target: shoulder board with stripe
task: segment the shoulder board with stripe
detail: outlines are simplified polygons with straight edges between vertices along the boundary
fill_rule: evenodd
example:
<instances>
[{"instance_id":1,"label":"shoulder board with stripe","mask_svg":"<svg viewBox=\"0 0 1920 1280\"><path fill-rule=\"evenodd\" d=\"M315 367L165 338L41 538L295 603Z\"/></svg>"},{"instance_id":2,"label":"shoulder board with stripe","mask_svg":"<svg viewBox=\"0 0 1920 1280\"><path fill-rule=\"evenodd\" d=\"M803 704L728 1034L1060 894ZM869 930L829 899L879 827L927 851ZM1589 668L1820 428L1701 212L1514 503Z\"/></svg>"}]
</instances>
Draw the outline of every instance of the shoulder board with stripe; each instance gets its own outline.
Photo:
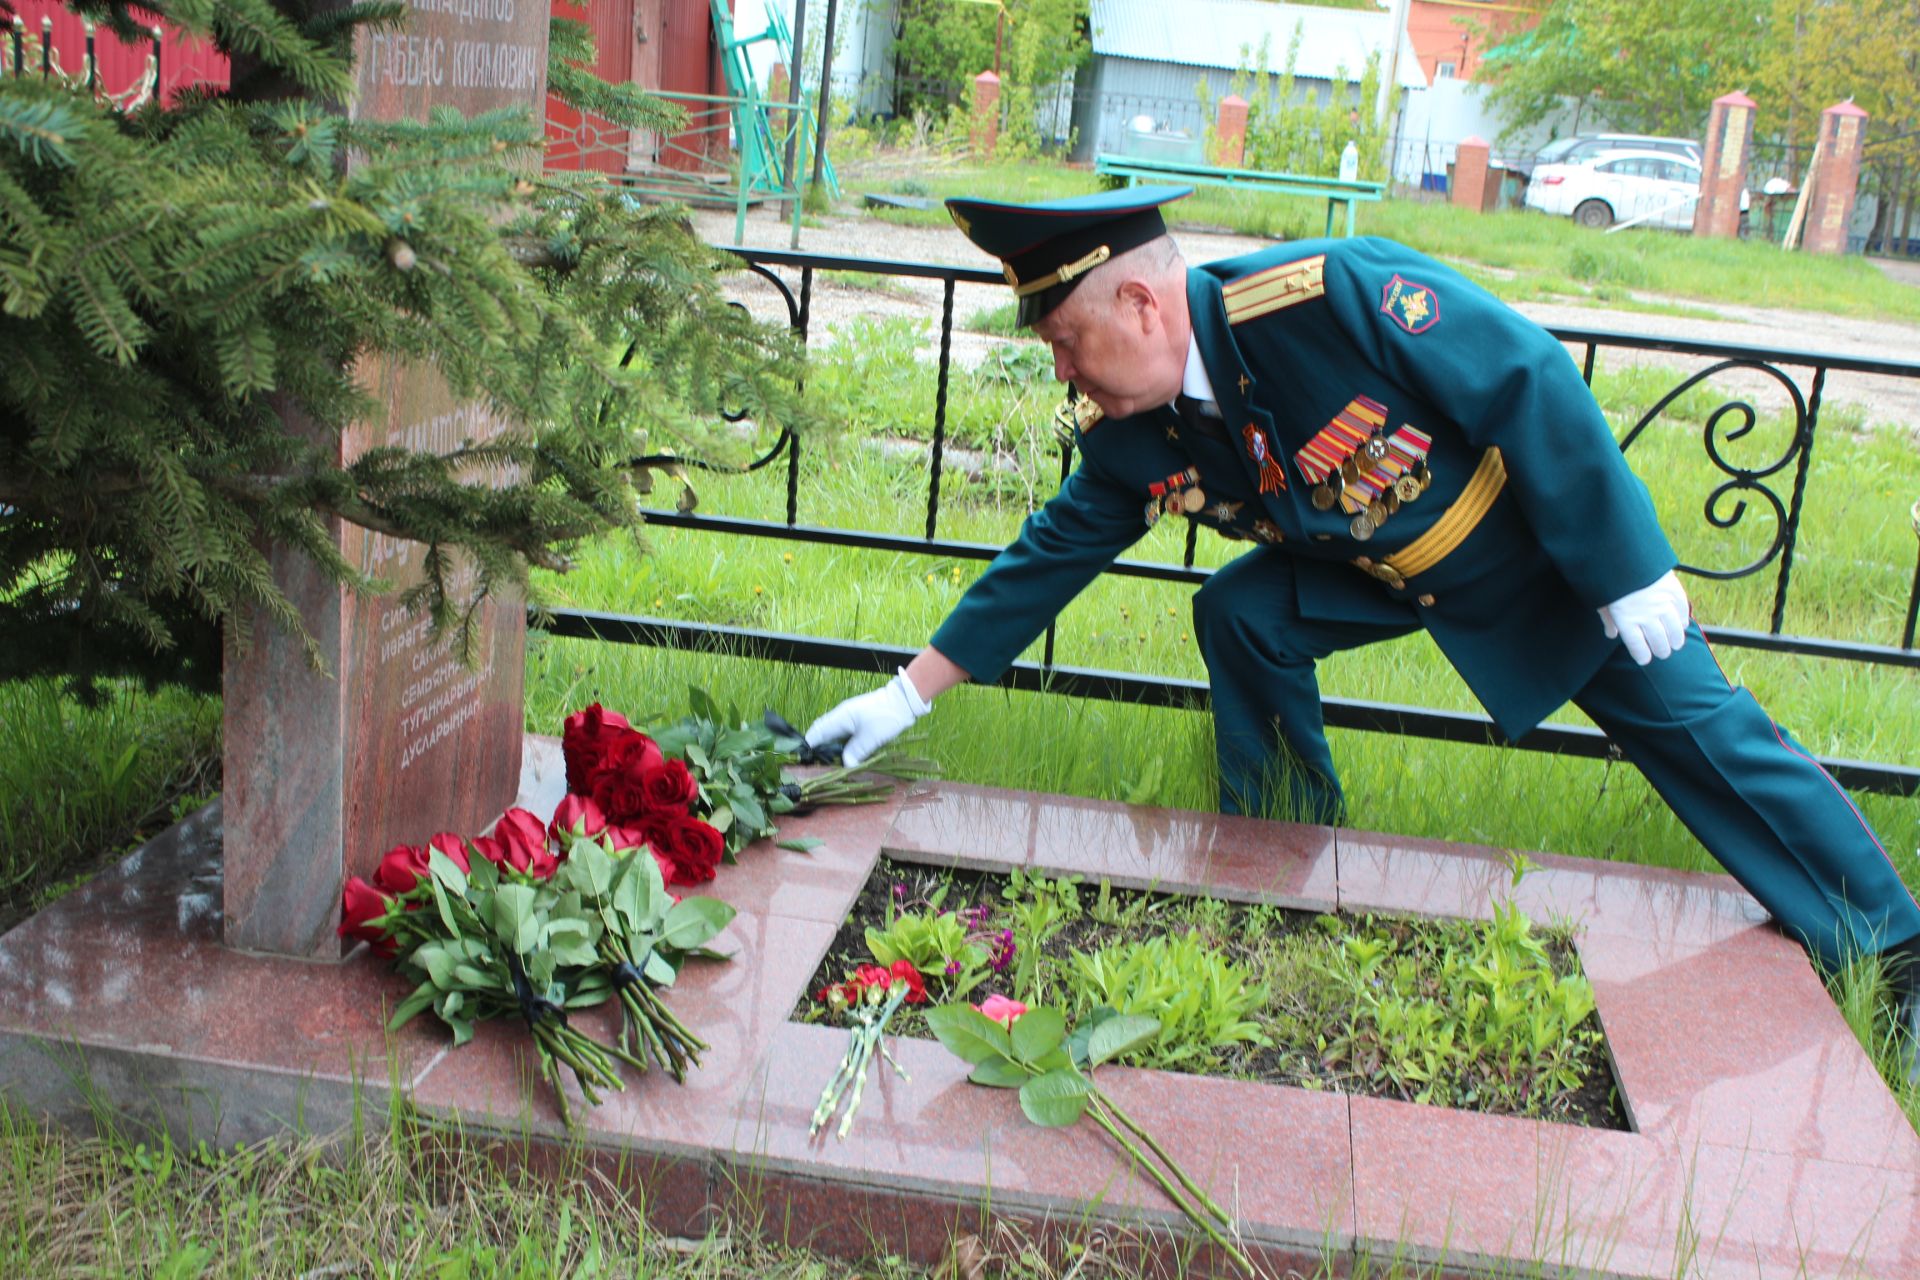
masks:
<instances>
[{"instance_id":1,"label":"shoulder board with stripe","mask_svg":"<svg viewBox=\"0 0 1920 1280\"><path fill-rule=\"evenodd\" d=\"M1076 392L1062 400L1054 413L1054 423L1066 440L1071 441L1075 434L1088 434L1104 416L1104 411L1090 398Z\"/></svg>"},{"instance_id":2,"label":"shoulder board with stripe","mask_svg":"<svg viewBox=\"0 0 1920 1280\"><path fill-rule=\"evenodd\" d=\"M1325 291L1323 279L1325 254L1278 265L1232 281L1222 287L1229 324L1238 324L1322 296Z\"/></svg>"}]
</instances>

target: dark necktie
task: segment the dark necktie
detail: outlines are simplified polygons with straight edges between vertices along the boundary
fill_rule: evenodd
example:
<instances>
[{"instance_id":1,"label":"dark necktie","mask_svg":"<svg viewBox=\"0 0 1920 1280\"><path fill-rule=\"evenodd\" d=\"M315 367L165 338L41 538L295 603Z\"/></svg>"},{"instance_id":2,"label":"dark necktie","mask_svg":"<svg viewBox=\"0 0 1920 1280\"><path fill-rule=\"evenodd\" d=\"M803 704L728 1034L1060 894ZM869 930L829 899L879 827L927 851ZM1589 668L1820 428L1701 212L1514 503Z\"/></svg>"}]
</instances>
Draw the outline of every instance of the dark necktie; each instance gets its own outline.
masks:
<instances>
[{"instance_id":1,"label":"dark necktie","mask_svg":"<svg viewBox=\"0 0 1920 1280\"><path fill-rule=\"evenodd\" d=\"M1202 412L1200 400L1198 400L1183 393L1177 396L1174 407L1184 429L1192 431L1195 435L1219 442L1226 442L1226 432L1220 419Z\"/></svg>"}]
</instances>

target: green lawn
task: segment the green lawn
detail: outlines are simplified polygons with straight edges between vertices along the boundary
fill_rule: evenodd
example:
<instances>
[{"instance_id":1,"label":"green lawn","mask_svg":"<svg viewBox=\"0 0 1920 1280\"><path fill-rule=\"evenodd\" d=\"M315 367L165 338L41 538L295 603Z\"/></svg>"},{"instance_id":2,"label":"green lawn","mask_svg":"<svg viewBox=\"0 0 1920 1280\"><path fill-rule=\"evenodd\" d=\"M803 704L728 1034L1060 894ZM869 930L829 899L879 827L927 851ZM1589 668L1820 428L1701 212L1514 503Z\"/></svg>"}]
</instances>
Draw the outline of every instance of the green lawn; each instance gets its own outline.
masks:
<instances>
[{"instance_id":1,"label":"green lawn","mask_svg":"<svg viewBox=\"0 0 1920 1280\"><path fill-rule=\"evenodd\" d=\"M566 604L918 647L983 567L979 563L653 529L649 556L622 542L592 548L571 577L547 585ZM1704 869L1707 857L1630 769L1528 753L1335 732L1354 826ZM963 687L923 724L948 774L968 780L1207 808L1214 792L1209 723L1204 715ZM1810 634L1896 644L1916 550L1899 476L1908 447L1890 434L1834 432L1817 450L1786 628ZM688 683L708 684L744 707L770 701L798 723L865 682L837 673L790 671L757 663L566 641L535 644L527 723L550 730L568 705L594 696L642 714L680 712ZM1920 679L1910 672L1724 648L1722 662L1820 754L1896 762L1920 758ZM1055 659L1070 665L1205 678L1192 639L1188 587L1110 576L1095 583L1063 616ZM802 491L801 521L915 535L924 530L923 470L850 437L813 447ZM1772 534L1755 512L1732 530L1714 530L1699 514L1713 481L1687 413L1636 443L1632 461L1654 481L1659 508L1684 558L1718 568L1745 562ZM1032 464L1019 472L949 475L941 507L941 536L997 544L1011 538L1032 499L1050 493L1058 467L1044 440L1004 428L1002 440ZM1474 698L1423 635L1332 658L1321 668L1325 693L1476 711ZM1771 604L1771 574L1729 583L1688 580L1699 613L1710 624L1765 629ZM701 478L702 510L778 520L785 500L780 477ZM1920 802L1868 795L1861 798L1911 882L1920 884ZM1178 561L1185 531L1166 521L1135 548L1135 558ZM1600 381L1604 400L1629 398L1654 377L1642 371ZM1239 549L1204 534L1199 563L1218 566ZM1511 805L1516 788L1539 793L1542 804ZM1042 395L1008 390L1010 406ZM987 424L973 424L968 439L989 439ZM1555 720L1582 722L1570 709Z\"/></svg>"},{"instance_id":2,"label":"green lawn","mask_svg":"<svg viewBox=\"0 0 1920 1280\"><path fill-rule=\"evenodd\" d=\"M1650 229L1633 229L1609 235L1577 227L1570 220L1519 210L1483 215L1429 198L1402 197L1359 206L1356 233L1383 236L1466 267L1468 274L1509 302L1565 297L1615 307L1707 316L1715 313L1662 300L1633 301L1630 290L1685 301L1814 311L1920 323L1920 289L1889 281L1871 263L1858 256L1828 257L1784 252L1770 242L1709 240ZM1052 163L1006 163L989 166L945 169L911 179L876 175L865 182L857 170L843 177L848 191L889 190L943 198L991 192L998 199L1026 202L1099 190L1104 180L1090 171ZM1183 226L1223 228L1252 235L1298 240L1321 235L1326 207L1318 200L1201 186L1194 195L1167 208L1176 235ZM951 225L943 208L924 211L888 211L871 215L882 220L929 226Z\"/></svg>"}]
</instances>

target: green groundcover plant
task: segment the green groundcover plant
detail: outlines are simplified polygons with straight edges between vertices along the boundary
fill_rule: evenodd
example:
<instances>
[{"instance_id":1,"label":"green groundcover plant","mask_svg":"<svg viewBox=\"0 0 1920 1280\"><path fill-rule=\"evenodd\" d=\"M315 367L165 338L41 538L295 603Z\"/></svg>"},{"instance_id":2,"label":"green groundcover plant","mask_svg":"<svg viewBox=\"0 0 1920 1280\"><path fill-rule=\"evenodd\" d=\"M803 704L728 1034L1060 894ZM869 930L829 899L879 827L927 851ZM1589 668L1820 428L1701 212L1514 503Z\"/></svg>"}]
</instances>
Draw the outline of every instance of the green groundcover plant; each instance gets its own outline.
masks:
<instances>
[{"instance_id":1,"label":"green groundcover plant","mask_svg":"<svg viewBox=\"0 0 1920 1280\"><path fill-rule=\"evenodd\" d=\"M1591 986L1579 972L1566 931L1541 927L1505 897L1494 902L1488 921L1318 915L1266 906L1111 889L1083 895L1077 878L1016 870L1004 878L883 861L829 953L801 1018L844 1021L874 1042L890 1024L898 1035L932 1034L923 1006L1003 998L1057 1006L1075 1020L1106 1010L1154 1020L1157 1033L1120 1053L1123 1064L1335 1089L1539 1118L1618 1123ZM914 990L893 1000L893 975L904 975ZM1531 865L1516 858L1515 884Z\"/></svg>"}]
</instances>

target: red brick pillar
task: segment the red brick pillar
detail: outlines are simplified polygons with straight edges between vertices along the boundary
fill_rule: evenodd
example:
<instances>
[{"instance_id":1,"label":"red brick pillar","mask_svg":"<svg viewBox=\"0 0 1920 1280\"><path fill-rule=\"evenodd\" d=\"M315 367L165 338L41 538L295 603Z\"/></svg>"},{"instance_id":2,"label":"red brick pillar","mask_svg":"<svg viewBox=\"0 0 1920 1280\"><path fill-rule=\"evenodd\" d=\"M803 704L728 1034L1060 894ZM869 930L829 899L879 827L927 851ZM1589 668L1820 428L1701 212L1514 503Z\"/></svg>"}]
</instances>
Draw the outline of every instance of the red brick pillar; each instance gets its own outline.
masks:
<instances>
[{"instance_id":1,"label":"red brick pillar","mask_svg":"<svg viewBox=\"0 0 1920 1280\"><path fill-rule=\"evenodd\" d=\"M1732 92L1714 100L1709 116L1701 181L1701 194L1694 221L1693 234L1699 237L1737 237L1740 217L1740 198L1746 184L1756 105L1745 93Z\"/></svg>"},{"instance_id":2,"label":"red brick pillar","mask_svg":"<svg viewBox=\"0 0 1920 1280\"><path fill-rule=\"evenodd\" d=\"M1803 236L1803 247L1810 253L1837 254L1846 251L1848 226L1855 204L1863 141L1868 114L1849 100L1829 107L1822 113L1818 149Z\"/></svg>"},{"instance_id":3,"label":"red brick pillar","mask_svg":"<svg viewBox=\"0 0 1920 1280\"><path fill-rule=\"evenodd\" d=\"M1449 195L1450 203L1479 211L1486 207L1490 146L1487 140L1471 135L1458 144Z\"/></svg>"},{"instance_id":4,"label":"red brick pillar","mask_svg":"<svg viewBox=\"0 0 1920 1280\"><path fill-rule=\"evenodd\" d=\"M1213 163L1223 168L1239 168L1244 162L1246 128L1249 108L1249 102L1235 93L1222 99L1218 105L1215 132L1215 155Z\"/></svg>"},{"instance_id":5,"label":"red brick pillar","mask_svg":"<svg viewBox=\"0 0 1920 1280\"><path fill-rule=\"evenodd\" d=\"M975 155L982 159L991 159L996 148L998 125L998 101L1001 86L1000 77L992 71L985 71L975 77L972 113L971 141Z\"/></svg>"}]
</instances>

